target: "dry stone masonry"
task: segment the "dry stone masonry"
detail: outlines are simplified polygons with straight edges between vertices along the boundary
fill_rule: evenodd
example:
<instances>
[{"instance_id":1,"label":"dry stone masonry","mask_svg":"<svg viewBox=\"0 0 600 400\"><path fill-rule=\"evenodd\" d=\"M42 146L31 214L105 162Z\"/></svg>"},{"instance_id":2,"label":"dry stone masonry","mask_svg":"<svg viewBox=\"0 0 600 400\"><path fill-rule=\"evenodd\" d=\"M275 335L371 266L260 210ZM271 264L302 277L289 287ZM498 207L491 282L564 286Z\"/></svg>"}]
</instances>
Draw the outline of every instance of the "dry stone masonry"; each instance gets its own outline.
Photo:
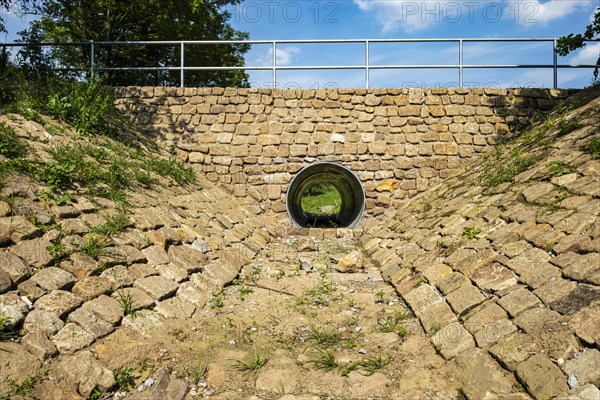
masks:
<instances>
[{"instance_id":1,"label":"dry stone masonry","mask_svg":"<svg viewBox=\"0 0 600 400\"><path fill-rule=\"evenodd\" d=\"M548 141L528 148L528 155L540 161L508 182L492 188L472 184L482 169L476 166L463 176L450 179L417 196L398 210L389 210L363 239L366 254L380 264L384 278L393 285L418 318L441 355L456 364L464 395L469 399L495 398L530 398L524 394L516 397L509 379L514 373L520 384L535 399L594 399L600 396L600 246L600 160L590 152L590 145L598 140L597 127L600 123L597 111L600 100L596 100L564 116L564 120L578 121L578 128L566 134L559 129L551 129L544 138ZM564 168L557 173L555 165L560 165Z\"/></svg>"},{"instance_id":2,"label":"dry stone masonry","mask_svg":"<svg viewBox=\"0 0 600 400\"><path fill-rule=\"evenodd\" d=\"M142 130L173 150L182 159L194 165L206 180L225 184L240 200L250 204L258 201L263 209L278 212L285 211L285 193L291 177L303 167L317 161L339 162L357 173L367 191L367 213L380 212L382 208L423 191L453 174L473 159L510 135L514 128L527 124L531 116L551 108L567 95L569 91L537 89L401 89L273 90L268 89L127 87L116 89L117 107ZM383 181L391 178L399 182L399 190L390 191Z\"/></svg>"}]
</instances>

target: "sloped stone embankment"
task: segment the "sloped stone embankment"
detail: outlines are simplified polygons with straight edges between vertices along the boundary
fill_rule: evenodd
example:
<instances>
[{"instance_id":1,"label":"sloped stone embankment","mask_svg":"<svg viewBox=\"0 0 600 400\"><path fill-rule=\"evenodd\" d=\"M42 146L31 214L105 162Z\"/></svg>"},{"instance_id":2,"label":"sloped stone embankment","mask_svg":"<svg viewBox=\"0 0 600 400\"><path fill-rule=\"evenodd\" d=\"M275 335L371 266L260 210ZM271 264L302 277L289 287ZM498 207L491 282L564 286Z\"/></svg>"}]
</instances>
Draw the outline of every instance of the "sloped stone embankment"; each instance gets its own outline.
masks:
<instances>
[{"instance_id":1,"label":"sloped stone embankment","mask_svg":"<svg viewBox=\"0 0 600 400\"><path fill-rule=\"evenodd\" d=\"M370 220L369 237L364 239L365 250L381 267L385 279L392 284L414 312L439 352L445 359L454 361L464 394L470 399L508 396L514 390L509 378L515 377L527 393L536 399L598 398L600 379L600 176L599 143L600 99L578 106L576 97L571 105L550 115L544 123L533 126L518 139L480 165L474 165L463 174L431 189L415 198L404 207L386 214L384 222ZM517 175L505 182L502 175L511 171Z\"/></svg>"}]
</instances>

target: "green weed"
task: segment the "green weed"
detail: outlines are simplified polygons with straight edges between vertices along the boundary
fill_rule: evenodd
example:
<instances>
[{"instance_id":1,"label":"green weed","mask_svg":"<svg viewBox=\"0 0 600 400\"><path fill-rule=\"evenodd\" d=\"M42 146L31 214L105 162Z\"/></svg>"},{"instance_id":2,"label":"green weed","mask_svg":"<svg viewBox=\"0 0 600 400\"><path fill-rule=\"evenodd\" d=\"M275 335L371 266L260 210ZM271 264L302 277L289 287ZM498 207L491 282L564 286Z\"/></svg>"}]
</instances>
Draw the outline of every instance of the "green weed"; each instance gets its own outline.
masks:
<instances>
[{"instance_id":1,"label":"green weed","mask_svg":"<svg viewBox=\"0 0 600 400\"><path fill-rule=\"evenodd\" d=\"M402 311L398 311L391 315L386 316L377 320L377 325L378 329L382 332L388 333L393 332L397 334L401 337L405 337L408 333L408 332L401 322L405 321L409 316L410 312L406 310Z\"/></svg>"},{"instance_id":2,"label":"green weed","mask_svg":"<svg viewBox=\"0 0 600 400\"><path fill-rule=\"evenodd\" d=\"M482 228L478 227L466 226L468 227L464 227L461 236L468 239L476 239L479 234L483 231Z\"/></svg>"},{"instance_id":3,"label":"green weed","mask_svg":"<svg viewBox=\"0 0 600 400\"><path fill-rule=\"evenodd\" d=\"M243 302L248 294L254 293L254 290L250 288L241 288L239 291L239 297Z\"/></svg>"},{"instance_id":4,"label":"green weed","mask_svg":"<svg viewBox=\"0 0 600 400\"><path fill-rule=\"evenodd\" d=\"M214 309L215 308L222 308L224 304L223 302L224 302L225 293L223 288L222 288L218 291L213 291L210 300L209 298L210 307Z\"/></svg>"},{"instance_id":5,"label":"green weed","mask_svg":"<svg viewBox=\"0 0 600 400\"><path fill-rule=\"evenodd\" d=\"M558 161L552 161L549 166L549 172L554 176L558 177L573 172L572 168L562 161L556 160Z\"/></svg>"},{"instance_id":6,"label":"green weed","mask_svg":"<svg viewBox=\"0 0 600 400\"><path fill-rule=\"evenodd\" d=\"M121 369L118 373L116 379L118 387L119 385L119 390L124 391L128 391L135 387L135 380L131 373L133 372L133 368L126 368Z\"/></svg>"},{"instance_id":7,"label":"green weed","mask_svg":"<svg viewBox=\"0 0 600 400\"><path fill-rule=\"evenodd\" d=\"M17 331L15 332L11 323L11 318L7 316L0 312L0 341L5 341L14 339L18 337Z\"/></svg>"},{"instance_id":8,"label":"green weed","mask_svg":"<svg viewBox=\"0 0 600 400\"><path fill-rule=\"evenodd\" d=\"M37 374L29 377L24 380L19 384L8 378L6 381L11 391L8 394L0 396L0 399L5 400L11 399L14 397L30 397L33 389L44 377L46 375L46 371L42 371Z\"/></svg>"},{"instance_id":9,"label":"green weed","mask_svg":"<svg viewBox=\"0 0 600 400\"><path fill-rule=\"evenodd\" d=\"M327 371L331 371L336 369L340 367L340 365L335 356L331 351L327 350L319 350L319 355L317 359L310 362L314 364L316 368L321 369Z\"/></svg>"},{"instance_id":10,"label":"green weed","mask_svg":"<svg viewBox=\"0 0 600 400\"><path fill-rule=\"evenodd\" d=\"M119 304L123 310L125 315L129 315L133 318L135 318L137 313L134 309L133 302L133 301L130 294L129 293L125 293L123 289L122 288L116 291L117 295L119 298L118 300Z\"/></svg>"},{"instance_id":11,"label":"green weed","mask_svg":"<svg viewBox=\"0 0 600 400\"><path fill-rule=\"evenodd\" d=\"M176 182L179 184L184 184L193 182L195 180L196 176L195 170L191 167L186 167L184 163L174 158L165 159L152 156L144 163L145 167L157 173L162 176L169 176Z\"/></svg>"},{"instance_id":12,"label":"green weed","mask_svg":"<svg viewBox=\"0 0 600 400\"><path fill-rule=\"evenodd\" d=\"M0 155L1 155L9 159L24 157L27 153L28 149L27 145L20 140L19 139L13 129L7 126L4 122L0 122Z\"/></svg>"},{"instance_id":13,"label":"green weed","mask_svg":"<svg viewBox=\"0 0 600 400\"><path fill-rule=\"evenodd\" d=\"M589 143L587 147L587 150L591 153L594 158L600 158L600 139L596 138L592 138Z\"/></svg>"},{"instance_id":14,"label":"green weed","mask_svg":"<svg viewBox=\"0 0 600 400\"><path fill-rule=\"evenodd\" d=\"M370 376L375 373L379 370L383 369L390 362L390 358L380 355L374 357L366 358L360 361L360 366L364 368L366 371L363 375Z\"/></svg>"},{"instance_id":15,"label":"green weed","mask_svg":"<svg viewBox=\"0 0 600 400\"><path fill-rule=\"evenodd\" d=\"M209 368L207 364L203 362L202 358L199 355L197 363L195 366L188 368L188 375L192 381L194 385L201 381L205 380L208 374Z\"/></svg>"},{"instance_id":16,"label":"green weed","mask_svg":"<svg viewBox=\"0 0 600 400\"><path fill-rule=\"evenodd\" d=\"M110 88L104 87L97 81L92 79L85 82L74 82L65 80L55 87L54 93L50 94L45 105L42 106L41 112L46 112L51 116L62 120L74 126L78 133L85 136L104 135L115 136L120 128L124 125L122 117L115 110L113 97Z\"/></svg>"},{"instance_id":17,"label":"green weed","mask_svg":"<svg viewBox=\"0 0 600 400\"><path fill-rule=\"evenodd\" d=\"M573 131L578 128L580 127L579 123L575 120L574 119L568 120L564 119L560 119L558 124L559 134L561 136L565 135Z\"/></svg>"},{"instance_id":18,"label":"green weed","mask_svg":"<svg viewBox=\"0 0 600 400\"><path fill-rule=\"evenodd\" d=\"M259 368L263 366L267 363L268 359L267 357L258 353L255 353L254 358L248 361L237 360L233 360L234 362L234 368L240 371L250 372L258 370Z\"/></svg>"},{"instance_id":19,"label":"green weed","mask_svg":"<svg viewBox=\"0 0 600 400\"><path fill-rule=\"evenodd\" d=\"M480 185L487 187L494 187L506 182L511 182L515 176L521 173L534 164L537 161L532 157L524 156L523 152L518 148L513 148L510 152L507 158L494 162L490 162L486 171L480 181ZM497 151L502 151L497 148ZM500 156L496 156L498 159Z\"/></svg>"},{"instance_id":20,"label":"green weed","mask_svg":"<svg viewBox=\"0 0 600 400\"><path fill-rule=\"evenodd\" d=\"M341 338L339 332L334 330L328 331L321 327L312 326L310 329L313 339L320 345L325 347L329 347L334 346L341 342Z\"/></svg>"},{"instance_id":21,"label":"green weed","mask_svg":"<svg viewBox=\"0 0 600 400\"><path fill-rule=\"evenodd\" d=\"M56 243L51 245L46 248L52 258L52 263L54 266L58 266L62 260L63 260L68 257L70 253L67 251L63 245L59 243Z\"/></svg>"},{"instance_id":22,"label":"green weed","mask_svg":"<svg viewBox=\"0 0 600 400\"><path fill-rule=\"evenodd\" d=\"M80 245L80 250L95 260L98 260L104 249L111 244L111 240L106 236L92 233L85 236Z\"/></svg>"},{"instance_id":23,"label":"green weed","mask_svg":"<svg viewBox=\"0 0 600 400\"><path fill-rule=\"evenodd\" d=\"M129 217L128 218L124 209L119 212L109 217L105 224L95 226L91 228L90 232L97 234L108 236L114 235L122 231L130 225Z\"/></svg>"}]
</instances>

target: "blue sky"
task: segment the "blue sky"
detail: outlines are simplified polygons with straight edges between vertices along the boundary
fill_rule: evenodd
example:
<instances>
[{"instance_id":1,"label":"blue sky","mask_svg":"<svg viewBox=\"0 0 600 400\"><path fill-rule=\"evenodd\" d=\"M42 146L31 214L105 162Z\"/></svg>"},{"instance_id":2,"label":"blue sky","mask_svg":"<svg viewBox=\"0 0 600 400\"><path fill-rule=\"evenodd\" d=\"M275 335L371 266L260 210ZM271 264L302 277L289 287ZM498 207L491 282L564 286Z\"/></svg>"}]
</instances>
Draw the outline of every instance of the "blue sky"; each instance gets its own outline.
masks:
<instances>
[{"instance_id":1,"label":"blue sky","mask_svg":"<svg viewBox=\"0 0 600 400\"><path fill-rule=\"evenodd\" d=\"M225 7L231 14L231 24L237 29L249 32L251 40L354 39L490 38L554 38L573 32L582 32L590 22L595 9L600 4L598 0L341 0L334 1L298 0L247 0L237 5ZM369 48L370 65L447 65L458 64L458 43L370 43ZM334 65L363 65L365 61L365 43L323 44L282 43L277 45L277 64L281 66ZM552 43L470 42L464 44L463 57L464 64L552 64ZM464 86L488 86L511 87L517 86L550 87L553 79L552 69L464 69ZM458 72L454 69L433 69L416 68L400 70L370 70L370 87L411 87L454 86L458 85ZM365 87L365 70L334 70L324 71L306 70L302 71L278 71L278 87ZM560 69L559 74L559 87L581 87L589 84L592 78L591 69ZM558 60L560 64L594 64L600 53L600 43L592 43L580 50ZM273 52L271 45L254 45L246 58L246 65L270 66ZM249 76L253 86L271 87L272 71L252 71ZM22 26L22 22L8 15L8 29L12 34Z\"/></svg>"}]
</instances>

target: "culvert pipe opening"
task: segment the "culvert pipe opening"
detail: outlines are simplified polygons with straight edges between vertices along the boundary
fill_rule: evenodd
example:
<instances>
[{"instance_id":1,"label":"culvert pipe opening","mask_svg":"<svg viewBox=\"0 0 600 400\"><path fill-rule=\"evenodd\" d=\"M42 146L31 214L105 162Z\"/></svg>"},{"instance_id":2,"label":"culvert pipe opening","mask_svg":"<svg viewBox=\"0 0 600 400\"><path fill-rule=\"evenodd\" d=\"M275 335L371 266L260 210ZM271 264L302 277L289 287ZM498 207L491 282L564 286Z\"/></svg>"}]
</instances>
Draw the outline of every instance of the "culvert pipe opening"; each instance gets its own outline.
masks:
<instances>
[{"instance_id":1,"label":"culvert pipe opening","mask_svg":"<svg viewBox=\"0 0 600 400\"><path fill-rule=\"evenodd\" d=\"M338 227L353 228L357 226L363 214L365 207L365 193L362 183L352 171L342 165L326 162L320 162L305 167L295 175L289 185L286 196L286 205L287 211L294 225L301 227L333 228Z\"/></svg>"}]
</instances>

